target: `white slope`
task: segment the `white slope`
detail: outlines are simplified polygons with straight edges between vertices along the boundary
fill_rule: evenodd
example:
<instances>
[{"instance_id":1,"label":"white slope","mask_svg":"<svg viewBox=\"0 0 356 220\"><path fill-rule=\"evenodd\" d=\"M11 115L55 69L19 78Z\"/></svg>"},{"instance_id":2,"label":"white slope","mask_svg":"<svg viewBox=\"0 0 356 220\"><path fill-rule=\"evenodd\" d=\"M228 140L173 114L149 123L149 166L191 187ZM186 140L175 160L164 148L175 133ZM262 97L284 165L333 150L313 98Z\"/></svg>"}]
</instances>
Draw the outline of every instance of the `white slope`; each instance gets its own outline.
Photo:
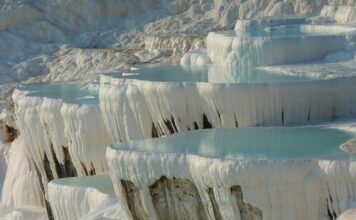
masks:
<instances>
[{"instance_id":1,"label":"white slope","mask_svg":"<svg viewBox=\"0 0 356 220\"><path fill-rule=\"evenodd\" d=\"M16 208L20 208L29 206L34 207L43 207L44 203L44 195L39 182L38 175L33 165L26 154L25 150L25 146L23 142L22 138L18 138L18 139L11 143L11 147L9 153L9 159L7 169L6 177L4 181L2 193L2 201L5 205L10 206Z\"/></svg>"},{"instance_id":2,"label":"white slope","mask_svg":"<svg viewBox=\"0 0 356 220\"><path fill-rule=\"evenodd\" d=\"M46 220L47 218L46 212L45 212L44 208L32 207L24 207L20 209L15 209L8 206L6 206L0 203L0 211L1 215L0 216L0 220Z\"/></svg>"}]
</instances>

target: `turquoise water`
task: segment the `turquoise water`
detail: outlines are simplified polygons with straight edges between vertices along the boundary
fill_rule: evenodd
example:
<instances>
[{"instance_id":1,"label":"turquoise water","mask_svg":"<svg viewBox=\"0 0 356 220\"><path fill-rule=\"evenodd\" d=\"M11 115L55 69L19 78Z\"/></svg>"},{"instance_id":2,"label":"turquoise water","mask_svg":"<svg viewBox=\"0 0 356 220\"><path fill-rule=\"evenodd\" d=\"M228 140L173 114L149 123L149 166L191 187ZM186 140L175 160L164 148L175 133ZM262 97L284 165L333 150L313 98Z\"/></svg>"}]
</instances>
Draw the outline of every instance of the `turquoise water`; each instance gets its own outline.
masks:
<instances>
[{"instance_id":1,"label":"turquoise water","mask_svg":"<svg viewBox=\"0 0 356 220\"><path fill-rule=\"evenodd\" d=\"M79 104L99 105L98 95L98 91L93 90L85 88L83 85L73 84L58 84L42 83L37 84L32 84L24 86L19 87L20 90L31 91L30 96L42 97L46 97L56 99L62 99L65 103Z\"/></svg>"},{"instance_id":2,"label":"turquoise water","mask_svg":"<svg viewBox=\"0 0 356 220\"><path fill-rule=\"evenodd\" d=\"M335 32L321 31L304 31L302 30L300 25L283 25L279 26L263 28L259 28L257 25L255 28L251 28L245 31L241 31L235 30L216 32L218 34L228 37L293 37L314 36L321 36L335 34Z\"/></svg>"},{"instance_id":3,"label":"turquoise water","mask_svg":"<svg viewBox=\"0 0 356 220\"><path fill-rule=\"evenodd\" d=\"M340 130L327 128L304 127L302 128L252 128L230 129L213 129L199 130L181 133L166 137L122 143L113 146L116 148L123 150L151 152L165 152L191 154L201 155L211 157L235 159L267 159L271 160L298 159L352 159L354 155L341 151L339 147L341 144L353 138L355 134Z\"/></svg>"},{"instance_id":4,"label":"turquoise water","mask_svg":"<svg viewBox=\"0 0 356 220\"><path fill-rule=\"evenodd\" d=\"M111 178L110 178L109 174L103 174L99 175L86 177L77 177L63 178L55 180L53 182L60 185L72 186L85 187L92 187L97 189L104 193L111 195L114 195L114 190Z\"/></svg>"},{"instance_id":5,"label":"turquoise water","mask_svg":"<svg viewBox=\"0 0 356 220\"><path fill-rule=\"evenodd\" d=\"M191 66L185 66L169 64L154 65L146 65L138 66L139 70L129 71L123 74L119 73L112 75L117 78L134 79L147 81L170 82L200 82L223 83L273 83L282 82L301 81L312 80L312 78L301 76L293 76L281 74L271 73L265 71L255 70L251 73L244 73L224 67L215 65Z\"/></svg>"},{"instance_id":6,"label":"turquoise water","mask_svg":"<svg viewBox=\"0 0 356 220\"><path fill-rule=\"evenodd\" d=\"M185 67L180 65L164 64L159 65L144 65L139 67L139 70L131 71L125 73L113 74L114 77L126 79L136 79L148 81L169 82L202 82L225 83L271 83L297 81L311 80L311 78L270 73L260 71L256 71L252 74L239 74L238 72L230 71L226 68L214 65L208 65L192 67ZM98 91L94 89L88 89L85 85L77 84L64 84L42 83L32 84L19 87L20 90L28 91L30 92L29 96L44 97L55 99L61 99L67 103L76 104L99 105Z\"/></svg>"}]
</instances>

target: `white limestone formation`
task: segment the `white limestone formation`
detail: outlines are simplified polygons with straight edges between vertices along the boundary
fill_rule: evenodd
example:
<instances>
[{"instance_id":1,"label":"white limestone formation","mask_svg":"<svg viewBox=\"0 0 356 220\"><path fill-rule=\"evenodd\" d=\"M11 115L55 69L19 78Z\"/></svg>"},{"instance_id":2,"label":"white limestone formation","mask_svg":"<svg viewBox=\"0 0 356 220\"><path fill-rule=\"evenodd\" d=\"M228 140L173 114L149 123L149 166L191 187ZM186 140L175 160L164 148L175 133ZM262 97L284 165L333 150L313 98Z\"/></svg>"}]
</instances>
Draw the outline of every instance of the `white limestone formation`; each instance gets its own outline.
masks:
<instances>
[{"instance_id":1,"label":"white limestone formation","mask_svg":"<svg viewBox=\"0 0 356 220\"><path fill-rule=\"evenodd\" d=\"M161 219L162 215L157 208L161 206L159 198L167 200L165 211L173 216L189 216L193 219L205 219L200 217L206 215L206 219L320 219L335 218L352 206L356 197L354 172L355 162L351 161L316 160L277 161L261 160L239 160L217 159L194 155L169 153L152 153L120 150L110 147L107 151L107 157L117 196L121 198L126 198L125 204L134 216L145 216L141 219ZM163 191L165 183L168 185L166 198L157 193L155 189L160 186ZM184 193L191 193L189 199L184 197ZM178 201L174 202L175 197L182 198ZM180 192L179 188L183 188L183 196ZM204 208L198 208L200 203ZM130 167L124 166L131 163ZM169 184L174 184L171 188Z\"/></svg>"},{"instance_id":2,"label":"white limestone formation","mask_svg":"<svg viewBox=\"0 0 356 220\"><path fill-rule=\"evenodd\" d=\"M31 96L17 89L9 100L13 90L20 82L61 81L97 82L99 74L120 70L140 62L166 61L189 51L180 61L184 65L215 63L233 66L240 65L248 67L323 59L328 62L337 62L345 56L325 56L334 50L355 48L355 33L347 35L342 33L355 30L345 26L301 25L304 32L319 32L330 31L334 34L284 39L231 39L212 32L205 41L208 32L234 28L237 19L249 19L270 16L318 15L324 5L332 5L323 8L321 16L313 21L348 23L354 22L354 8L352 0L323 0L319 1L301 0L282 1L188 0L102 1L88 0L24 1L6 0L0 2L0 108L15 106L15 123L0 121L0 132L10 156L0 156L1 164L6 164L7 172L2 191L2 201L6 206L0 206L0 219L44 219L44 208L49 200L54 216L59 219L99 219L110 218L131 219L128 204L110 197L93 188L64 186L55 181L46 186L50 180L71 176L82 176L100 173L109 170L104 154L105 147L112 142L154 137L194 129L213 127L242 127L271 124L287 124L354 115L356 110L354 77L302 83L262 84L256 85L190 83L162 83L115 79L103 75L100 87L100 107L66 103L62 100ZM127 178L126 187L141 187L144 210L138 214L154 216L155 212L148 198L147 184L151 184L163 174L168 176L153 189L160 195L160 189L173 184L169 180L175 175L190 180L181 182L189 192L197 193L191 182L199 191L204 205L189 206L188 214L192 214L194 208L208 210L200 213L202 217L213 218L218 212L226 219L238 216L238 210L252 209L247 215L265 216L269 218L290 218L326 217L325 209L336 216L352 206L354 195L346 190L353 191L353 162L312 161L285 163L258 163L211 160L189 155L183 156L161 155L162 158L132 153L116 153L109 153L114 180L123 177ZM241 184L243 198L238 196L238 209L233 208L225 201L231 201L231 196L227 191L229 184ZM148 178L144 172L149 160L157 167ZM265 188L255 186L253 181L275 183ZM241 23L235 27L240 30L253 26L253 22ZM272 205L287 208L273 213L267 207ZM139 171L128 168L126 163L136 164L141 163ZM20 136L9 136L9 128L17 128ZM206 40L208 53L189 50L204 47ZM211 188L207 193L201 190L206 180ZM283 167L291 167L289 172L276 172ZM236 196L242 193L236 186L233 190ZM117 193L124 193L116 181ZM240 176L230 175L235 169ZM252 170L260 175L247 175ZM216 205L210 204L213 197ZM285 198L277 192L284 192ZM289 48L282 53L281 48ZM340 67L343 72L351 72Z\"/></svg>"},{"instance_id":3,"label":"white limestone formation","mask_svg":"<svg viewBox=\"0 0 356 220\"><path fill-rule=\"evenodd\" d=\"M0 212L1 214L0 219L3 220L46 220L47 218L46 214L44 209L39 208L35 207L24 207L20 209L15 209L11 207L7 206L5 206L0 203Z\"/></svg>"},{"instance_id":4,"label":"white limestone formation","mask_svg":"<svg viewBox=\"0 0 356 220\"><path fill-rule=\"evenodd\" d=\"M352 208L347 210L338 217L338 220L353 220L355 218L356 214L356 209L354 208Z\"/></svg>"},{"instance_id":5,"label":"white limestone formation","mask_svg":"<svg viewBox=\"0 0 356 220\"><path fill-rule=\"evenodd\" d=\"M180 61L180 64L184 66L197 65L197 66L201 65L205 65L212 64L212 62L209 56L208 55L206 50L201 50L193 50L183 55Z\"/></svg>"},{"instance_id":6,"label":"white limestone formation","mask_svg":"<svg viewBox=\"0 0 356 220\"><path fill-rule=\"evenodd\" d=\"M6 175L3 186L2 195L2 203L6 205L14 208L35 207L44 207L44 195L40 185L40 179L34 165L26 154L26 148L24 144L21 135L18 139L11 143L11 146L9 150L9 156Z\"/></svg>"},{"instance_id":7,"label":"white limestone formation","mask_svg":"<svg viewBox=\"0 0 356 220\"><path fill-rule=\"evenodd\" d=\"M240 31L248 31L260 29L262 30L269 27L272 27L284 25L299 25L307 22L307 19L302 17L301 18L295 17L297 18L283 18L274 17L270 18L256 19L247 20L243 19L237 20L235 26L235 30Z\"/></svg>"},{"instance_id":8,"label":"white limestone formation","mask_svg":"<svg viewBox=\"0 0 356 220\"><path fill-rule=\"evenodd\" d=\"M128 215L123 210L115 197L114 191L110 176L106 174L96 176L88 177L74 177L55 180L49 183L48 188L49 193L48 194L49 199L54 218L63 220L80 219L100 219L100 213L103 219L129 219ZM109 209L119 209L113 212L113 211ZM107 214L102 215L103 211Z\"/></svg>"},{"instance_id":9,"label":"white limestone formation","mask_svg":"<svg viewBox=\"0 0 356 220\"><path fill-rule=\"evenodd\" d=\"M326 55L332 51L345 49L347 45L347 41L345 33L355 31L355 29L346 27L335 27L312 25L302 25L298 26L280 26L276 28L286 29L297 28L303 33L321 33L319 34L307 34L303 36L294 35L286 36L281 35L273 36L266 35L258 36L252 36L231 32L225 32L209 33L207 40L207 51L213 63L227 66L242 71L248 71L255 67L311 61L321 59Z\"/></svg>"},{"instance_id":10,"label":"white limestone formation","mask_svg":"<svg viewBox=\"0 0 356 220\"><path fill-rule=\"evenodd\" d=\"M342 116L351 116L355 114L356 93L355 78L351 77L315 81L268 84L232 84L154 82L114 78L102 75L100 89L100 106L104 122L111 137L115 142L158 136L200 128L206 128L210 127L219 128L247 127L260 125L277 124L292 124L318 120L328 120Z\"/></svg>"},{"instance_id":11,"label":"white limestone formation","mask_svg":"<svg viewBox=\"0 0 356 220\"><path fill-rule=\"evenodd\" d=\"M108 167L104 156L105 148L111 141L108 136L102 120L99 107L94 106L63 103L65 101L58 99L52 99L40 97L32 97L28 91L15 90L13 97L15 104L15 113L19 130L21 143L20 148L16 153L11 152L8 168L3 190L3 202L14 207L21 207L29 205L40 207L44 207L45 201L45 194L47 194L47 185L50 180L66 177L91 175L107 171ZM13 148L18 145L15 141Z\"/></svg>"}]
</instances>

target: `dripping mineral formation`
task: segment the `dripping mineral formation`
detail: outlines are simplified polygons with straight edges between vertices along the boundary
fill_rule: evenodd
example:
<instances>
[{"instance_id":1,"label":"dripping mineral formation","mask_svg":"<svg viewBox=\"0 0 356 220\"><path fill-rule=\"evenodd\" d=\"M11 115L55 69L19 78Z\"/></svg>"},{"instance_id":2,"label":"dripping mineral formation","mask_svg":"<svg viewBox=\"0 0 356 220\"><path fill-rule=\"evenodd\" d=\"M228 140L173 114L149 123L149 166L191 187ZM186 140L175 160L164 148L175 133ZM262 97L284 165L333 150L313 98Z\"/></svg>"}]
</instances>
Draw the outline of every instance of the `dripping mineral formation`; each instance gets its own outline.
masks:
<instances>
[{"instance_id":1,"label":"dripping mineral formation","mask_svg":"<svg viewBox=\"0 0 356 220\"><path fill-rule=\"evenodd\" d=\"M282 1L224 1L214 0L192 1L179 0L153 1L93 1L19 1L7 0L0 3L0 116L0 183L1 189L0 219L272 219L355 219L355 165L356 63L356 4L352 1L331 0L317 1L300 0Z\"/></svg>"}]
</instances>

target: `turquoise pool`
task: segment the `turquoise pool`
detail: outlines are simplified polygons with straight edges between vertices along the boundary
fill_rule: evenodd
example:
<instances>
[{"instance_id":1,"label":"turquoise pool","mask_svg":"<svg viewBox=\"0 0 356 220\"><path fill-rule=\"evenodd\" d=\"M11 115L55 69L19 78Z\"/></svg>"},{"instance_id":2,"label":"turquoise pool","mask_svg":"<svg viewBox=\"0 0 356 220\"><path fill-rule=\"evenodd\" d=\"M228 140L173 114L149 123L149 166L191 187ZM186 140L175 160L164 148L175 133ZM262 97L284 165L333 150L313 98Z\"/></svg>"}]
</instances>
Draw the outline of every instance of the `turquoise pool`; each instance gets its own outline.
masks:
<instances>
[{"instance_id":1,"label":"turquoise pool","mask_svg":"<svg viewBox=\"0 0 356 220\"><path fill-rule=\"evenodd\" d=\"M30 92L29 96L41 97L45 97L55 99L62 99L64 102L74 104L79 104L98 105L99 103L98 95L98 91L94 89L90 89L82 85L76 84L60 84L42 83L37 84L32 84L24 86L19 87L18 89Z\"/></svg>"},{"instance_id":2,"label":"turquoise pool","mask_svg":"<svg viewBox=\"0 0 356 220\"><path fill-rule=\"evenodd\" d=\"M243 31L239 30L235 30L215 32L216 34L228 37L281 37L279 38L288 37L295 37L316 36L320 36L340 34L344 34L349 29L345 28L344 30L341 29L337 30L333 29L333 25L329 28L325 25L316 26L305 24L307 25L280 25L268 27L261 27L257 25L255 27L247 29Z\"/></svg>"},{"instance_id":3,"label":"turquoise pool","mask_svg":"<svg viewBox=\"0 0 356 220\"><path fill-rule=\"evenodd\" d=\"M77 187L90 187L95 188L106 194L113 195L115 194L111 178L109 174L101 174L99 175L83 177L73 177L57 179L52 181L54 183L60 185L70 186Z\"/></svg>"},{"instance_id":4,"label":"turquoise pool","mask_svg":"<svg viewBox=\"0 0 356 220\"><path fill-rule=\"evenodd\" d=\"M215 129L199 130L175 134L171 136L159 138L135 141L117 144L113 146L119 150L173 153L203 155L201 156L235 159L254 159L279 160L302 159L353 159L354 155L342 151L338 148L341 144L355 137L356 134L336 129L315 127L281 128L252 128L230 129Z\"/></svg>"},{"instance_id":5,"label":"turquoise pool","mask_svg":"<svg viewBox=\"0 0 356 220\"><path fill-rule=\"evenodd\" d=\"M275 83L282 82L301 81L312 80L313 78L302 76L294 76L272 73L260 70L255 70L251 73L243 73L237 70L233 70L225 67L214 65L192 66L185 66L169 64L158 64L154 65L147 65L139 66L137 70L133 70L122 73L116 73L112 75L116 78L129 79L135 79L147 81L170 82L199 82L222 83Z\"/></svg>"}]
</instances>

